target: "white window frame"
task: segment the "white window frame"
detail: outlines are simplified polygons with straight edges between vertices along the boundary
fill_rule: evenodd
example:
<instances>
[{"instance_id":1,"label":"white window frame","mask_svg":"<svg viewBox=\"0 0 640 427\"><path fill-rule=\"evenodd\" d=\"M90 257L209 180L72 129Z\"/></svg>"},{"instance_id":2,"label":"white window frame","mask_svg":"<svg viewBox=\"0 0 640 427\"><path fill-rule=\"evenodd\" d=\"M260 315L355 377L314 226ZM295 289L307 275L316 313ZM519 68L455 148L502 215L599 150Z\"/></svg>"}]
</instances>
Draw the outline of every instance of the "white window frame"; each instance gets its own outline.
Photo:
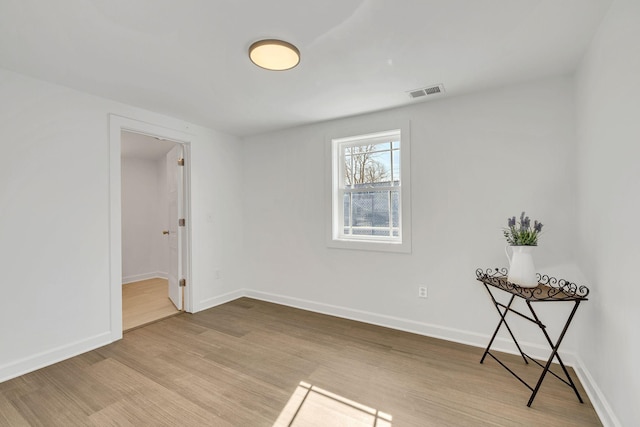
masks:
<instances>
[{"instance_id":1,"label":"white window frame","mask_svg":"<svg viewBox=\"0 0 640 427\"><path fill-rule=\"evenodd\" d=\"M409 125L408 121L404 123L396 123L382 129L378 126L374 128L370 127L363 132L353 129L349 132L337 132L327 138L328 154L328 188L330 212L328 216L327 227L327 246L335 248L407 253L411 253L411 203L410 140ZM400 196L399 213L399 237L386 236L344 235L344 209L343 202L344 162L342 158L342 148L351 145L373 144L387 141L396 134L400 134L400 186L375 187L375 191L399 191ZM363 189L349 192L371 191L371 189Z\"/></svg>"}]
</instances>

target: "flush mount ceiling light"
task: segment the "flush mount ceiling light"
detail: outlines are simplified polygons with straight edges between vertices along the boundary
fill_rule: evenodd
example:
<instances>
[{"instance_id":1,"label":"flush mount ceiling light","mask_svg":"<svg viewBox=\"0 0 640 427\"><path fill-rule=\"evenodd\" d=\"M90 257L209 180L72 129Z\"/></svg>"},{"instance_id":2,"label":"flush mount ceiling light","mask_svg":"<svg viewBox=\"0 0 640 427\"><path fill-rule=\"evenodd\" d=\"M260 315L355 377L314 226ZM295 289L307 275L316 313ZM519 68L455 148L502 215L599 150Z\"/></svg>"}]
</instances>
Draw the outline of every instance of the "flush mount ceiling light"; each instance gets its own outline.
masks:
<instances>
[{"instance_id":1,"label":"flush mount ceiling light","mask_svg":"<svg viewBox=\"0 0 640 427\"><path fill-rule=\"evenodd\" d=\"M258 41L252 44L249 49L249 57L254 64L262 68L269 70L281 71L293 68L300 62L300 52L295 46L282 40L269 39Z\"/></svg>"}]
</instances>

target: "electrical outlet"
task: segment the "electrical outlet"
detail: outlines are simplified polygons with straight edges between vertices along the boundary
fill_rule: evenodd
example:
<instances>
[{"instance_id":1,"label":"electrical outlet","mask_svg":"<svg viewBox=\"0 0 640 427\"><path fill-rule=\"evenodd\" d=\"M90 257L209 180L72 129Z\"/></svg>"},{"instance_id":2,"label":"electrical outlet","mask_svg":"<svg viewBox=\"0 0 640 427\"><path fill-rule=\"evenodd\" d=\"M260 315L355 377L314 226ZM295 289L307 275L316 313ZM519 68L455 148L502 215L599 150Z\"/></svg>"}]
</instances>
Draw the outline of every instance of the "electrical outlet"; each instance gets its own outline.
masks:
<instances>
[{"instance_id":1,"label":"electrical outlet","mask_svg":"<svg viewBox=\"0 0 640 427\"><path fill-rule=\"evenodd\" d=\"M418 296L421 298L427 298L427 287L419 287L418 290Z\"/></svg>"}]
</instances>

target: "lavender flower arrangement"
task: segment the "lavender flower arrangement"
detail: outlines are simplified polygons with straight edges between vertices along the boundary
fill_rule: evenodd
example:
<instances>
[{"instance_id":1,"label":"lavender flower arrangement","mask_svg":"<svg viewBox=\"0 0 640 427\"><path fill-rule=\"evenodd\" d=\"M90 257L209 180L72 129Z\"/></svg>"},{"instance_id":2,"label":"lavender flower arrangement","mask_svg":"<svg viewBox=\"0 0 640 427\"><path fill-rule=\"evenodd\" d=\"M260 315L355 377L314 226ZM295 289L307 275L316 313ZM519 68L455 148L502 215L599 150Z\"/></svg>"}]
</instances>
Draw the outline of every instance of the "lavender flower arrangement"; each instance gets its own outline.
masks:
<instances>
[{"instance_id":1,"label":"lavender flower arrangement","mask_svg":"<svg viewBox=\"0 0 640 427\"><path fill-rule=\"evenodd\" d=\"M531 228L531 222L528 216L525 217L525 212L521 212L520 221L516 223L516 217L508 218L508 227L503 230L503 233L509 245L516 246L536 246L537 244L538 236L541 232L543 225L542 223L535 220Z\"/></svg>"}]
</instances>

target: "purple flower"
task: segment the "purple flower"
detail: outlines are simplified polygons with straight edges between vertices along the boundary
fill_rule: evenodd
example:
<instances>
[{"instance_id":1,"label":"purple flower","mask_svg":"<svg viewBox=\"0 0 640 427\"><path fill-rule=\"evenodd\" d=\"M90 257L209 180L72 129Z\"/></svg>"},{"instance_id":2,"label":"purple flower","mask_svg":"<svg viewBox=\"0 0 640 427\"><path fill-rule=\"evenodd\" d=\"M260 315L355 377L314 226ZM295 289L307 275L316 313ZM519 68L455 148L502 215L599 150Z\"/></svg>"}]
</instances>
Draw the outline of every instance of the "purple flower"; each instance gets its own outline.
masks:
<instances>
[{"instance_id":1,"label":"purple flower","mask_svg":"<svg viewBox=\"0 0 640 427\"><path fill-rule=\"evenodd\" d=\"M508 218L508 228L503 228L503 234L507 241L507 243L513 246L536 246L538 241L538 235L541 231L543 227L542 223L536 220L533 221L533 227L531 227L532 220L528 217L524 211L520 214L520 219L518 222L515 216Z\"/></svg>"}]
</instances>

